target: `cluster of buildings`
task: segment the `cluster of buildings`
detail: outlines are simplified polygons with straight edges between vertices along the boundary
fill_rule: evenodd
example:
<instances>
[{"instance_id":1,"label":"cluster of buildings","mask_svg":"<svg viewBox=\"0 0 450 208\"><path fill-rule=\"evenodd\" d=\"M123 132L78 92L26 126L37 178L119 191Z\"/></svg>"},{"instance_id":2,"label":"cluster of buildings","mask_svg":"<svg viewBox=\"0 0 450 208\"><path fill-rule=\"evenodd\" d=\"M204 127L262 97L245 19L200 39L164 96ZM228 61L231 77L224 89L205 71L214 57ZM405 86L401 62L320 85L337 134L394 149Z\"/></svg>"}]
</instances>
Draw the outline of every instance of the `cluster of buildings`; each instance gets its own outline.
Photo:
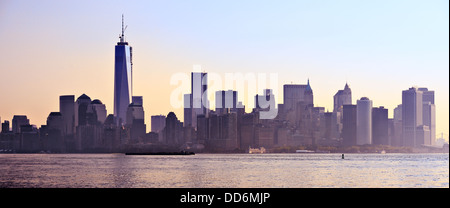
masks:
<instances>
[{"instance_id":1,"label":"cluster of buildings","mask_svg":"<svg viewBox=\"0 0 450 208\"><path fill-rule=\"evenodd\" d=\"M328 146L383 145L416 147L435 145L435 115L434 92L424 88L410 88L402 92L402 103L395 108L393 118L388 118L388 110L382 106L374 107L371 100L366 97L359 98L356 103L352 103L352 92L348 84L334 95L334 106L332 112L326 112L324 107L314 106L313 91L308 79L307 84L284 84L283 89L283 104L276 104L273 89L264 89L261 93L255 95L255 106L250 113L246 113L244 104L238 101L238 91L224 90L215 92L215 109L209 109L209 102L205 95L208 88L208 74L204 72L191 72L191 94L184 94L184 121L180 121L172 111L166 115L151 115L151 131L147 132L142 96L132 96L132 49L125 40L123 31L115 48L114 114L107 114L106 107L99 99L92 99L84 94L75 99L75 95L61 95L59 101L59 111L50 113L47 119L47 123L39 128L31 124L25 115L14 115L11 123L6 120L2 123L0 137L0 151L15 152L115 152L143 150L168 149L173 150L190 149L196 151L221 152L243 152L252 147L263 147L267 149L288 146ZM264 119L260 113L273 113L272 119Z\"/></svg>"},{"instance_id":2,"label":"cluster of buildings","mask_svg":"<svg viewBox=\"0 0 450 208\"><path fill-rule=\"evenodd\" d=\"M3 121L0 136L0 151L27 152L116 152L147 149L168 149L173 150L190 149L196 151L221 152L245 152L251 147L263 147L267 149L286 146L325 146L384 145L414 147L433 146L436 139L434 92L424 88L410 88L402 92L402 103L395 108L393 118L388 118L388 109L382 106L374 107L370 99L364 96L352 104L352 93L348 84L334 95L334 107L332 112L326 112L324 107L314 106L313 92L310 84L287 84L283 86L283 103L275 105L264 102L275 102L275 96L270 88L263 90L262 94L255 95L255 106L250 113L245 112L245 107L238 99L238 92L231 90L216 91L215 96L216 109L211 109L202 104L209 101L201 98L197 99L197 93L202 95L207 89L207 83L194 81L196 76L202 77L202 81L207 80L207 72L192 72L192 85L191 94L184 95L184 121L180 121L172 111L166 115L151 115L151 131L147 132L142 96L132 96L131 101L124 110L115 108L115 114L107 114L106 107L100 100L91 98L84 94L75 99L75 95L62 95L59 100L60 112L51 112L47 119L47 124L38 128L30 123L25 115L14 115L12 122ZM266 106L277 106L275 119L260 119L260 113L274 110ZM121 117L120 111L124 112Z\"/></svg>"}]
</instances>

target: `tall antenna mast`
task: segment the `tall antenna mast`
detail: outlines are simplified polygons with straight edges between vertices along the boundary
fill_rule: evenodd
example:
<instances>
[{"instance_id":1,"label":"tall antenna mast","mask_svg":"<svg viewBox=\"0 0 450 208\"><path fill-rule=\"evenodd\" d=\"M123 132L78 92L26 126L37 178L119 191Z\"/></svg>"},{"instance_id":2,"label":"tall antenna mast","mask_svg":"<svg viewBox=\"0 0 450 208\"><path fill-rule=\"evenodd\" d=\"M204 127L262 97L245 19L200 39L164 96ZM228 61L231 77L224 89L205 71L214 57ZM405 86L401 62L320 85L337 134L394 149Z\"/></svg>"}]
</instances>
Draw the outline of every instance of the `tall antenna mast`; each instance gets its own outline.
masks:
<instances>
[{"instance_id":1,"label":"tall antenna mast","mask_svg":"<svg viewBox=\"0 0 450 208\"><path fill-rule=\"evenodd\" d=\"M122 13L122 39L124 36L124 16Z\"/></svg>"},{"instance_id":2,"label":"tall antenna mast","mask_svg":"<svg viewBox=\"0 0 450 208\"><path fill-rule=\"evenodd\" d=\"M120 36L120 42L125 42L124 37L124 32L126 29L126 27L124 27L124 16L122 13L122 34Z\"/></svg>"}]
</instances>

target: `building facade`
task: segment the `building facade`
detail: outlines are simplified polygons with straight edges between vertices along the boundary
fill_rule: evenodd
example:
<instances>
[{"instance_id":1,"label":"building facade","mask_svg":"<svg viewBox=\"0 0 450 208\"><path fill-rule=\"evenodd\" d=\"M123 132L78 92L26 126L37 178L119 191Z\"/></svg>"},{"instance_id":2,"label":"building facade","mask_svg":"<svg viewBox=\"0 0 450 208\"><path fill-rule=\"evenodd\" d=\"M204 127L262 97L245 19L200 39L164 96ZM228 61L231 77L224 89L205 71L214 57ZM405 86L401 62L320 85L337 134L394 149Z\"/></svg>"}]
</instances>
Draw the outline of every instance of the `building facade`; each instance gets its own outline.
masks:
<instances>
[{"instance_id":1,"label":"building facade","mask_svg":"<svg viewBox=\"0 0 450 208\"><path fill-rule=\"evenodd\" d=\"M372 143L372 101L368 99L370 98L364 97L361 98L361 99L357 101L357 120L356 118L357 124L356 128L357 136L357 141L356 139L357 145L373 144Z\"/></svg>"},{"instance_id":2,"label":"building facade","mask_svg":"<svg viewBox=\"0 0 450 208\"><path fill-rule=\"evenodd\" d=\"M114 84L114 116L117 117L117 125L124 125L126 121L127 108L130 103L132 94L132 49L125 40L124 34L123 21L123 15L122 17L122 33L120 37L120 40L115 47L115 61Z\"/></svg>"}]
</instances>

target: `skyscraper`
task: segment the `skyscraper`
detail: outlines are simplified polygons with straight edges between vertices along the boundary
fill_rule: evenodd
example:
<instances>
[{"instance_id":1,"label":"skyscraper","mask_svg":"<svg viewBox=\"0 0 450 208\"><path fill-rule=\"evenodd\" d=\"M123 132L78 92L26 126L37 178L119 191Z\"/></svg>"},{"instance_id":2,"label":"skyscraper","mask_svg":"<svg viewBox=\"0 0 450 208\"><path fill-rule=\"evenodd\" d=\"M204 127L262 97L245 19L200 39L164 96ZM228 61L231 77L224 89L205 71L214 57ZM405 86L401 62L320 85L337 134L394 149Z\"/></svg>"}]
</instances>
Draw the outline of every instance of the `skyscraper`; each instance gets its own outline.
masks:
<instances>
[{"instance_id":1,"label":"skyscraper","mask_svg":"<svg viewBox=\"0 0 450 208\"><path fill-rule=\"evenodd\" d=\"M237 101L238 96L237 91L230 90L226 91L222 90L220 91L216 91L215 96L215 103L216 113L219 114L224 114L231 111L231 109L236 109L237 107L238 99Z\"/></svg>"},{"instance_id":2,"label":"skyscraper","mask_svg":"<svg viewBox=\"0 0 450 208\"><path fill-rule=\"evenodd\" d=\"M145 115L143 107L143 100L142 96L133 96L132 98L133 102L128 106L127 112L127 116L126 125L129 129L130 130L130 134L129 143L137 143L139 142L139 138L144 136L146 132L146 127L144 117L145 119Z\"/></svg>"},{"instance_id":3,"label":"skyscraper","mask_svg":"<svg viewBox=\"0 0 450 208\"><path fill-rule=\"evenodd\" d=\"M356 130L357 122L356 120L357 116L356 105L343 105L343 127L342 131L343 143L345 146L349 146L356 145Z\"/></svg>"},{"instance_id":4,"label":"skyscraper","mask_svg":"<svg viewBox=\"0 0 450 208\"><path fill-rule=\"evenodd\" d=\"M423 125L425 125L429 127L430 139L430 145L434 145L436 138L436 112L434 100L435 94L434 96L434 91L431 91L426 88L418 88L419 91L422 91L423 95L422 99L423 109Z\"/></svg>"},{"instance_id":5,"label":"skyscraper","mask_svg":"<svg viewBox=\"0 0 450 208\"><path fill-rule=\"evenodd\" d=\"M378 107L380 108L372 108L372 143L376 145L390 145L389 137L388 132L388 109L383 107L383 106Z\"/></svg>"},{"instance_id":6,"label":"skyscraper","mask_svg":"<svg viewBox=\"0 0 450 208\"><path fill-rule=\"evenodd\" d=\"M341 106L346 105L351 105L352 103L352 93L347 83L346 84L343 90L338 90L338 91L334 96L334 107L333 112L337 112L340 108Z\"/></svg>"},{"instance_id":7,"label":"skyscraper","mask_svg":"<svg viewBox=\"0 0 450 208\"><path fill-rule=\"evenodd\" d=\"M197 116L198 115L203 115L207 116L207 110L208 104L207 95L206 90L207 92L207 73L203 72L192 72L191 75L191 84L192 106Z\"/></svg>"},{"instance_id":8,"label":"skyscraper","mask_svg":"<svg viewBox=\"0 0 450 208\"><path fill-rule=\"evenodd\" d=\"M2 122L2 126L1 133L5 133L3 134L9 133L10 129L9 121L5 120L3 124Z\"/></svg>"},{"instance_id":9,"label":"skyscraper","mask_svg":"<svg viewBox=\"0 0 450 208\"><path fill-rule=\"evenodd\" d=\"M59 100L60 102L60 111L58 111L62 114L64 126L63 125L63 130L62 134L65 135L69 135L74 134L75 120L75 96L73 95L62 95Z\"/></svg>"},{"instance_id":10,"label":"skyscraper","mask_svg":"<svg viewBox=\"0 0 450 208\"><path fill-rule=\"evenodd\" d=\"M390 135L391 133L390 140L390 145L395 146L401 146L403 145L402 138L403 140L402 133L402 104L400 104L393 110L394 114L391 129Z\"/></svg>"},{"instance_id":11,"label":"skyscraper","mask_svg":"<svg viewBox=\"0 0 450 208\"><path fill-rule=\"evenodd\" d=\"M274 108L275 106L275 100L273 92L272 94L272 89L264 89L262 95L257 94L255 97L255 109L263 110L267 110L268 111L270 107Z\"/></svg>"},{"instance_id":12,"label":"skyscraper","mask_svg":"<svg viewBox=\"0 0 450 208\"><path fill-rule=\"evenodd\" d=\"M209 106L209 102L207 98L207 73L203 72L191 72L191 94L184 94L184 116L185 126L189 126L197 128L197 116L202 115L206 117L208 116Z\"/></svg>"},{"instance_id":13,"label":"skyscraper","mask_svg":"<svg viewBox=\"0 0 450 208\"><path fill-rule=\"evenodd\" d=\"M83 94L77 98L75 106L75 111L74 109L75 115L75 127L88 124L87 123L87 110L88 106L91 102L91 98L85 94Z\"/></svg>"},{"instance_id":14,"label":"skyscraper","mask_svg":"<svg viewBox=\"0 0 450 208\"><path fill-rule=\"evenodd\" d=\"M102 124L105 122L107 116L107 112L105 104L103 104L100 100L96 99L95 98L87 107L87 109L88 123L95 124L99 123Z\"/></svg>"},{"instance_id":15,"label":"skyscraper","mask_svg":"<svg viewBox=\"0 0 450 208\"><path fill-rule=\"evenodd\" d=\"M357 145L372 144L372 101L368 99L370 98L364 97L363 97L359 100L357 100L357 108L356 106L357 112L356 116L357 124L356 129L357 137L356 139Z\"/></svg>"},{"instance_id":16,"label":"skyscraper","mask_svg":"<svg viewBox=\"0 0 450 208\"><path fill-rule=\"evenodd\" d=\"M124 30L123 14L122 16L122 34L119 36L120 40L115 47L115 67L114 90L114 115L117 119L116 120L118 125L124 125L126 121L127 108L130 103L131 98L132 94L132 49L125 40L124 34Z\"/></svg>"},{"instance_id":17,"label":"skyscraper","mask_svg":"<svg viewBox=\"0 0 450 208\"><path fill-rule=\"evenodd\" d=\"M343 105L351 105L352 103L352 92L350 88L346 82L344 89L342 90L338 90L338 92L334 95L333 99L334 103L331 125L331 135L336 138L340 138L343 126Z\"/></svg>"},{"instance_id":18,"label":"skyscraper","mask_svg":"<svg viewBox=\"0 0 450 208\"><path fill-rule=\"evenodd\" d=\"M30 125L29 120L26 115L14 115L12 121L12 129L13 133L21 133L21 126L28 125Z\"/></svg>"},{"instance_id":19,"label":"skyscraper","mask_svg":"<svg viewBox=\"0 0 450 208\"><path fill-rule=\"evenodd\" d=\"M423 92L414 87L412 87L407 90L402 91L402 110L403 146L414 147L420 145L416 140L417 138L416 131L417 127L423 124Z\"/></svg>"},{"instance_id":20,"label":"skyscraper","mask_svg":"<svg viewBox=\"0 0 450 208\"><path fill-rule=\"evenodd\" d=\"M283 88L283 97L284 111L286 112L290 110L296 111L297 104L300 102L305 102L306 105L313 105L313 96L312 89L309 83L309 78L307 84L308 85L288 84L284 85Z\"/></svg>"},{"instance_id":21,"label":"skyscraper","mask_svg":"<svg viewBox=\"0 0 450 208\"><path fill-rule=\"evenodd\" d=\"M59 112L51 112L48 117L47 120L47 132L44 138L44 145L46 150L49 150L53 152L63 152L65 148L65 143L63 135L64 127L65 127L63 115Z\"/></svg>"},{"instance_id":22,"label":"skyscraper","mask_svg":"<svg viewBox=\"0 0 450 208\"><path fill-rule=\"evenodd\" d=\"M165 126L165 122L166 116L162 115L153 115L155 116L151 116L151 131L154 132L159 133L163 130Z\"/></svg>"}]
</instances>

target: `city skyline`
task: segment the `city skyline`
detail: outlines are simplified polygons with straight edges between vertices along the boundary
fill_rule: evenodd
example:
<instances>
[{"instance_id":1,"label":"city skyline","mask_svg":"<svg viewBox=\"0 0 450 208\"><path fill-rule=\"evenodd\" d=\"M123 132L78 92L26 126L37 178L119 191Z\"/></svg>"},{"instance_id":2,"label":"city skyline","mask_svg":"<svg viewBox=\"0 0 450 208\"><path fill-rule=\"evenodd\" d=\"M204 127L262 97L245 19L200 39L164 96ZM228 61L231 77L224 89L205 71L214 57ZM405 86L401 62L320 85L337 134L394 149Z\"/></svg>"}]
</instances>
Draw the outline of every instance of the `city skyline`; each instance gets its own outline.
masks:
<instances>
[{"instance_id":1,"label":"city skyline","mask_svg":"<svg viewBox=\"0 0 450 208\"><path fill-rule=\"evenodd\" d=\"M356 100L366 96L373 100L373 106L383 106L389 110L389 118L393 118L393 109L401 102L401 91L415 85L436 91L436 134L443 132L448 135L448 40L438 39L447 43L440 47L433 45L428 49L434 56L417 60L418 55L428 55L415 50L408 55L389 54L400 58L394 66L381 65L371 58L364 66L364 61L354 63L353 60L362 58L367 61L372 54L361 55L353 57L340 57L348 61L345 63L339 62L328 54L314 53L310 54L295 58L289 52L281 53L287 57L276 57L271 61L260 59L268 59L273 53L260 47L258 41L242 46L243 50L233 55L229 50L221 52L224 46L216 47L208 47L202 44L197 46L201 52L192 57L188 52L194 45L184 44L179 48L175 47L179 40L167 45L157 44L154 50L163 49L163 53L157 56L156 51L149 52L150 44L165 38L144 38L145 35L154 34L147 31L138 35L143 26L147 29L152 27L137 21L139 13L130 12L136 8L131 8L124 12L130 27L127 41L135 47L133 57L133 85L133 93L145 97L144 109L147 123L152 115L166 115L173 110L179 119L183 121L183 108L171 109L168 96L175 86L171 86L168 80L173 73L190 73L194 64L201 64L206 71L220 74L237 71L246 73L271 72L275 71L279 72L277 103L282 103L283 97L281 89L286 83L305 84L308 78L314 90L314 106L324 107L331 112L333 111L333 95L347 83L351 86L353 95L352 104L356 104ZM26 25L11 27L17 29L10 33L0 33L1 38L11 40L17 47L5 47L9 50L2 49L0 71L3 76L0 81L0 112L1 120L11 120L14 115L27 115L31 124L44 125L49 113L58 111L58 96L63 95L76 95L86 94L105 103L108 114L113 114L113 71L114 57L111 52L111 45L117 41L118 27L119 14L108 15L106 26L112 24L113 33L107 34L100 33L99 29L87 28L83 32L105 36L102 40L97 38L88 45L99 50L88 49L89 56L72 54L71 49L80 49L64 42L85 40L86 36L79 37L70 35L66 38L60 36L52 41L44 38L44 42L48 42L53 50L62 46L59 56L60 60L51 59L35 60L29 53L37 50L41 45L20 40L34 40L22 35L28 29ZM286 42L276 42L277 37L287 37L280 34L272 34L272 37L263 36L259 43L272 45L268 49L275 49ZM367 68L374 71L380 66L380 73L368 74L360 74L356 71L338 71L344 67ZM192 36L175 33L170 33L184 41L199 40ZM24 9L28 7L19 3L6 2L6 8ZM376 57L387 58L388 54L382 56L382 52L399 50L398 48L385 46ZM54 56L58 55L48 49L35 56ZM244 104L248 113L253 107L252 100L245 100ZM252 46L258 46L258 53L246 54ZM1 24L9 25L19 20L0 20ZM392 77L381 77L382 72L393 72ZM423 67L436 60L435 67L431 69ZM160 30L175 26L156 24ZM409 61L414 60L419 66L412 69ZM205 54L209 51L223 57L213 57ZM323 62L336 62L336 68L329 66ZM18 52L24 52L20 56L24 61L17 63ZM7 9L5 15L14 19L14 15ZM266 14L266 10L258 7L259 15ZM265 28L259 27L246 32L252 33ZM88 67L80 63L85 60L93 66ZM165 90L155 90L156 86L164 86ZM231 40L226 36L217 36L224 40ZM248 60L239 60L239 56L248 57ZM165 58L163 62L154 61L158 58ZM433 79L427 80L429 74L434 74ZM76 17L68 14L62 16L68 18ZM60 3L52 2L57 6L65 6ZM38 16L38 19L45 19L50 17ZM41 69L39 63L47 63ZM82 73L94 73L92 77ZM33 74L40 68L42 73ZM177 61L182 63L178 65L171 63ZM34 21L20 19L29 23ZM39 38L43 35L36 31ZM398 70L392 70L396 67L403 68ZM317 5L308 5L315 9ZM448 10L444 10L443 14L448 14ZM25 68L37 68L35 71ZM419 25L420 30L426 25ZM335 49L346 49L341 46ZM359 79L365 75L367 79ZM206 43L213 40L205 39ZM246 20L252 23L256 20ZM448 38L448 23L446 33ZM189 88L184 93L190 93ZM259 36L252 36L257 40ZM103 75L96 75L96 71ZM190 18L199 18L194 15ZM229 61L233 64L224 64ZM104 22L96 22L100 25ZM318 57L310 57L314 54ZM223 88L219 90L231 90ZM339 32L344 32L335 28Z\"/></svg>"}]
</instances>

